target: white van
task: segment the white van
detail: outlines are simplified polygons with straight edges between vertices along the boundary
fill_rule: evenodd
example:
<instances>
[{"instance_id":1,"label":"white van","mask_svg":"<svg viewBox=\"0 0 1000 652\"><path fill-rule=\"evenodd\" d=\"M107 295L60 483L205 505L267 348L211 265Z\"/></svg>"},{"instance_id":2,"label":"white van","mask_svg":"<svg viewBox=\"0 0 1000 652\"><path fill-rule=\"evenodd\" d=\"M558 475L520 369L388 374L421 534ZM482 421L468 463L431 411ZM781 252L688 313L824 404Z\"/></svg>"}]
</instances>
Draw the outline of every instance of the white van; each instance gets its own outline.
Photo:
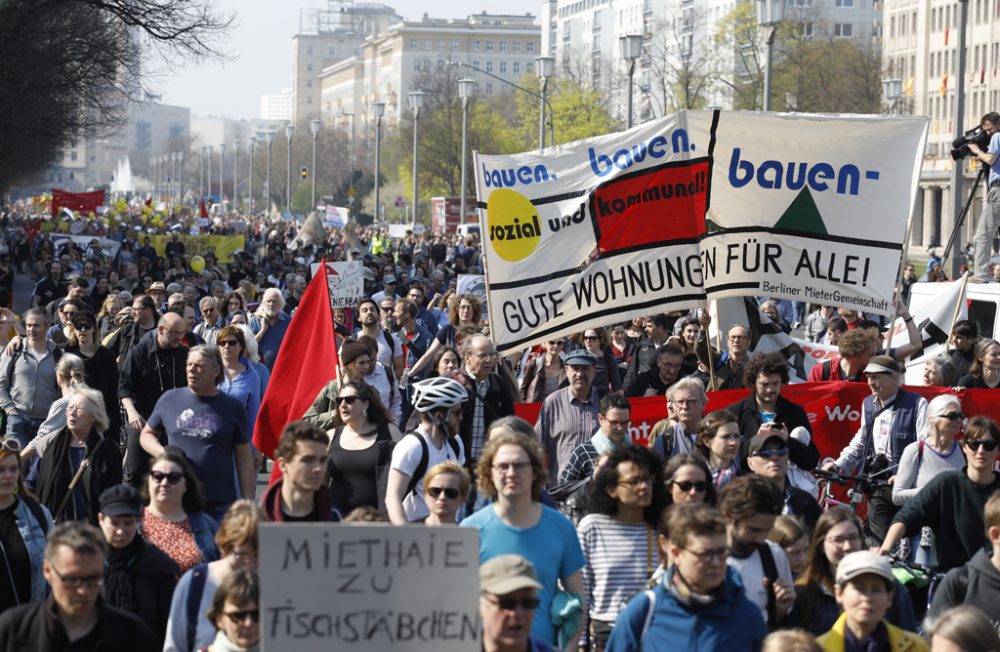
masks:
<instances>
[{"instance_id":1,"label":"white van","mask_svg":"<svg viewBox=\"0 0 1000 652\"><path fill-rule=\"evenodd\" d=\"M980 337L995 339L1000 332L1000 322L998 318L1000 314L1000 283L966 283L966 302L968 313L968 319L976 323ZM936 296L938 289L943 289L941 285L936 283L915 283L911 288L911 303L914 296Z\"/></svg>"},{"instance_id":2,"label":"white van","mask_svg":"<svg viewBox=\"0 0 1000 652\"><path fill-rule=\"evenodd\" d=\"M480 223L467 223L458 225L456 233L464 238L470 235L480 236Z\"/></svg>"}]
</instances>

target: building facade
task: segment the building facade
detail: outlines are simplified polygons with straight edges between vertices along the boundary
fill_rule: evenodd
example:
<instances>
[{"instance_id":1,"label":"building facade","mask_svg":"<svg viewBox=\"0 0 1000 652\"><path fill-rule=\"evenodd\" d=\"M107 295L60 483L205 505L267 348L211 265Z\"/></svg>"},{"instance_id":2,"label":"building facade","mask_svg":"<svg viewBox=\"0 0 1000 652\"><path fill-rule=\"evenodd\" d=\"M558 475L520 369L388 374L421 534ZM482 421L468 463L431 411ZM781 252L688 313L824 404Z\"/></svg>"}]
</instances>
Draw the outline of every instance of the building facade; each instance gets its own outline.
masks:
<instances>
[{"instance_id":1,"label":"building facade","mask_svg":"<svg viewBox=\"0 0 1000 652\"><path fill-rule=\"evenodd\" d=\"M290 121L292 117L292 110L293 98L291 88L287 88L276 94L267 94L261 95L260 119L269 120L281 120Z\"/></svg>"}]
</instances>

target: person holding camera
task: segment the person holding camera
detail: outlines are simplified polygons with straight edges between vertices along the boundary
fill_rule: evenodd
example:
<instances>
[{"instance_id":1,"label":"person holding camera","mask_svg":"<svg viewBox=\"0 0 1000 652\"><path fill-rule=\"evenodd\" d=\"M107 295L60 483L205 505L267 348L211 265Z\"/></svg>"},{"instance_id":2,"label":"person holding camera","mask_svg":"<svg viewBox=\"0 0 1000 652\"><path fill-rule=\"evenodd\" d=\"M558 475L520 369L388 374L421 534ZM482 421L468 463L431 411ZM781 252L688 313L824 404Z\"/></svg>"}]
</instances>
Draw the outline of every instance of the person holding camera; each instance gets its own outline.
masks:
<instances>
[{"instance_id":1,"label":"person holding camera","mask_svg":"<svg viewBox=\"0 0 1000 652\"><path fill-rule=\"evenodd\" d=\"M980 124L982 129L989 137L989 144L986 152L975 142L969 142L968 147L978 161L989 167L988 182L988 193L974 234L974 271L973 282L985 283L990 281L990 259L992 251L992 242L1000 223L1000 159L1000 138L997 133L1000 129L1000 113L990 112L983 116Z\"/></svg>"},{"instance_id":2,"label":"person holding camera","mask_svg":"<svg viewBox=\"0 0 1000 652\"><path fill-rule=\"evenodd\" d=\"M867 524L868 533L879 542L884 540L890 524L898 509L892 501L892 483L904 449L917 438L917 433L926 432L928 404L926 399L914 393L901 389L901 370L895 359L881 354L872 358L864 371L872 394L863 400L861 425L857 433L835 462L829 462L822 468L843 473L857 471L856 475L887 481L888 485L870 488Z\"/></svg>"}]
</instances>

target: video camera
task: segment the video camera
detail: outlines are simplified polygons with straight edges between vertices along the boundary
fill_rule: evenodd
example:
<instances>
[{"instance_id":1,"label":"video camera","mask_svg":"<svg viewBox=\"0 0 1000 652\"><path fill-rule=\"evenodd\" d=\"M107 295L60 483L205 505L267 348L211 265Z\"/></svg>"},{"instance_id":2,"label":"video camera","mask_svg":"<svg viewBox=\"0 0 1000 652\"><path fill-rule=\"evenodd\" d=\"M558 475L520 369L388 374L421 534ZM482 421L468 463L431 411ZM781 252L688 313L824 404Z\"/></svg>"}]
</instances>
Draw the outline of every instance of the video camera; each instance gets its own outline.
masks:
<instances>
[{"instance_id":1,"label":"video camera","mask_svg":"<svg viewBox=\"0 0 1000 652\"><path fill-rule=\"evenodd\" d=\"M990 137L980 125L965 132L964 135L954 140L952 144L952 148L950 152L952 159L956 161L963 159L971 154L969 143L975 143L983 151L987 150L990 142Z\"/></svg>"}]
</instances>

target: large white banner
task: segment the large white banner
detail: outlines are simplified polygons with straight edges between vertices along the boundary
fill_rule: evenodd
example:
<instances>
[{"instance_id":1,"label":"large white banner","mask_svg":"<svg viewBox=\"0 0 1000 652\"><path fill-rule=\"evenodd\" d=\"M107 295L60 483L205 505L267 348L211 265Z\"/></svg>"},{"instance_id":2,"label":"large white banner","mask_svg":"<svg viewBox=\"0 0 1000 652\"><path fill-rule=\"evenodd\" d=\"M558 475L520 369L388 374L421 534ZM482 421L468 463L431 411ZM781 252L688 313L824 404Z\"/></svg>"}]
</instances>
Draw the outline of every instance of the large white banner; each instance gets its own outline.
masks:
<instances>
[{"instance_id":1,"label":"large white banner","mask_svg":"<svg viewBox=\"0 0 1000 652\"><path fill-rule=\"evenodd\" d=\"M264 651L325 652L331 650L365 652L472 652L480 649L479 598L479 555L478 532L472 528L429 528L421 525L297 524L261 524L259 531L261 589L260 624Z\"/></svg>"},{"instance_id":2,"label":"large white banner","mask_svg":"<svg viewBox=\"0 0 1000 652\"><path fill-rule=\"evenodd\" d=\"M711 297L758 295L855 308L867 313L894 314L892 296L899 266L906 224L914 204L928 121L927 117L832 116L722 113L716 130L710 207L707 216L709 232L701 242L706 292Z\"/></svg>"},{"instance_id":3,"label":"large white banner","mask_svg":"<svg viewBox=\"0 0 1000 652\"><path fill-rule=\"evenodd\" d=\"M487 275L492 334L500 351L633 316L692 307L704 301L698 239L704 232L704 216L708 194L712 112L683 112L618 133L549 149L546 154L528 153L506 156L474 156Z\"/></svg>"},{"instance_id":4,"label":"large white banner","mask_svg":"<svg viewBox=\"0 0 1000 652\"><path fill-rule=\"evenodd\" d=\"M543 155L532 152L506 156L474 155L492 329L498 349L505 350L642 315L694 307L709 298L762 295L854 307L870 312L892 313L891 299L907 220L913 204L928 120L924 117L786 115L712 111L683 111L629 130L548 149Z\"/></svg>"}]
</instances>

